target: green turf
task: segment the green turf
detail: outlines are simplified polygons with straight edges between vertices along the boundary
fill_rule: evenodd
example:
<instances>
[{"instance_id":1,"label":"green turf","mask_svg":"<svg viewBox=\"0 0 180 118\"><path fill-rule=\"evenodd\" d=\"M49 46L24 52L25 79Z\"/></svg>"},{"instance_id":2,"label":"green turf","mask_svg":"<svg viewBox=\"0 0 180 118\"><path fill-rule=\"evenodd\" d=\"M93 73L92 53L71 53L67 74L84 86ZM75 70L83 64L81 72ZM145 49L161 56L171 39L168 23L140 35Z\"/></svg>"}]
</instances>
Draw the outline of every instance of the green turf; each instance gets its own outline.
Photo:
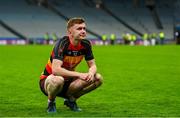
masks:
<instances>
[{"instance_id":1,"label":"green turf","mask_svg":"<svg viewBox=\"0 0 180 118\"><path fill-rule=\"evenodd\" d=\"M41 92L39 88L39 76L45 65L49 56L52 46L0 46L0 117L5 116L20 116L24 117L31 116L46 116L77 117L81 116L98 117L125 116L123 117L132 116L147 116L154 117L158 116L163 117L180 117L180 65L180 46L156 46L152 47L136 46L96 46L93 48L98 68L98 72L104 76L104 84L95 91L84 96L78 100L78 104L84 111L77 113L72 112L63 105L63 99L59 98L56 100L58 113L54 114L47 114L46 111L47 99ZM85 72L87 68L84 61L77 69L77 70Z\"/></svg>"}]
</instances>

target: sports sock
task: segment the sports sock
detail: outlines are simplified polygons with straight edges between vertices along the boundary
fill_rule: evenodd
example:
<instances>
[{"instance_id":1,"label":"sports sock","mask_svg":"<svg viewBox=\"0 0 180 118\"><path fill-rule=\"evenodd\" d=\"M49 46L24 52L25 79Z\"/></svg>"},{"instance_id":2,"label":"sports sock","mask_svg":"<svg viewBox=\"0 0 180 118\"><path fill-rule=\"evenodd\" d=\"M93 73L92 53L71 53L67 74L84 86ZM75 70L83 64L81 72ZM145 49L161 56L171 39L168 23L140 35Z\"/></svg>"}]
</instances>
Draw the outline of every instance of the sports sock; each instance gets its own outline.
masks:
<instances>
[{"instance_id":1,"label":"sports sock","mask_svg":"<svg viewBox=\"0 0 180 118\"><path fill-rule=\"evenodd\" d=\"M55 99L52 100L48 99L48 103L52 102L55 103Z\"/></svg>"},{"instance_id":2,"label":"sports sock","mask_svg":"<svg viewBox=\"0 0 180 118\"><path fill-rule=\"evenodd\" d=\"M71 97L67 99L66 97L64 100L64 101L68 101L73 102L77 100L73 97Z\"/></svg>"}]
</instances>

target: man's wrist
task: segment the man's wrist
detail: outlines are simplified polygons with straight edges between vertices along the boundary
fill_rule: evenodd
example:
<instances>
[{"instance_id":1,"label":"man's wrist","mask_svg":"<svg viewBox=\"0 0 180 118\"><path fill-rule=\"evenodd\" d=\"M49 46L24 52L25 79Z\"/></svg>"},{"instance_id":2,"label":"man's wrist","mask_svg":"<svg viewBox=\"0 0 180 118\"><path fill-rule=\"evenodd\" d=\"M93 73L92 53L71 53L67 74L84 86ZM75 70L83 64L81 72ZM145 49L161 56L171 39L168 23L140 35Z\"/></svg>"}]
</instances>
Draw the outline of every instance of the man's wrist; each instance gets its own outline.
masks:
<instances>
[{"instance_id":1,"label":"man's wrist","mask_svg":"<svg viewBox=\"0 0 180 118\"><path fill-rule=\"evenodd\" d=\"M88 73L94 76L96 74L90 71Z\"/></svg>"}]
</instances>

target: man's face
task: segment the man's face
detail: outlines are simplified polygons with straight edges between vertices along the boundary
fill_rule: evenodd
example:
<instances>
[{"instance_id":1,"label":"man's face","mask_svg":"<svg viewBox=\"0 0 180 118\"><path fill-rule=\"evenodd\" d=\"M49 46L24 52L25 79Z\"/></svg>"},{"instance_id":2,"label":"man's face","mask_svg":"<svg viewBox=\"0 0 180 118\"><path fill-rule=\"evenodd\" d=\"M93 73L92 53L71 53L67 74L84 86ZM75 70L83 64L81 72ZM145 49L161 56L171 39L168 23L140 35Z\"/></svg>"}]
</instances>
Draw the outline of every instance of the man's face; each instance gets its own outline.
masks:
<instances>
[{"instance_id":1,"label":"man's face","mask_svg":"<svg viewBox=\"0 0 180 118\"><path fill-rule=\"evenodd\" d=\"M81 23L83 24L76 24L73 26L69 28L68 33L75 39L81 40L86 38L86 27L85 23Z\"/></svg>"}]
</instances>

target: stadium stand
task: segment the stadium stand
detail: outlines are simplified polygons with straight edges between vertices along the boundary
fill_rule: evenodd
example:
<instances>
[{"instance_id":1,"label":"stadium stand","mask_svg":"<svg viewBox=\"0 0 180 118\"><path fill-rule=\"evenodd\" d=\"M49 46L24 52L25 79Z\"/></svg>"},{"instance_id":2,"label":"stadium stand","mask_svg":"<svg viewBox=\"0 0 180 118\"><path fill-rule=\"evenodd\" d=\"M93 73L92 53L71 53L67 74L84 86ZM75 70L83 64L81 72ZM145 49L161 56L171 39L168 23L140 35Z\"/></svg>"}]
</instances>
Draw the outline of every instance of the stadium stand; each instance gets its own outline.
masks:
<instances>
[{"instance_id":1,"label":"stadium stand","mask_svg":"<svg viewBox=\"0 0 180 118\"><path fill-rule=\"evenodd\" d=\"M18 0L14 1L10 0L0 0L0 19L6 22L10 26L23 34L28 37L33 38L42 38L45 33L49 32L50 34L55 33L60 37L66 34L65 30L66 26L66 21L52 12L39 5L32 4L28 3L24 0ZM165 34L167 39L173 40L174 34L174 18L173 13L174 3L170 0L162 1L164 0L157 0L156 4L157 12L164 28L161 30L156 27L153 21L153 19L150 13L146 7L144 0L139 0L140 2L136 5L130 0L102 0L106 5L115 15L128 23L132 27L142 33L158 33L162 30ZM100 35L106 34L109 35L114 32L118 39L122 39L122 34L126 32L134 34L134 32L129 29L109 15L101 9L97 9L94 5L89 6L82 0L67 0L55 1L51 0L55 7L62 13L68 17L75 17L80 16L85 18L88 24L87 24L89 29ZM0 30L0 37L14 37L14 35L10 33L1 27ZM90 34L89 33L88 38L95 39L96 37ZM141 38L140 36L137 38Z\"/></svg>"},{"instance_id":2,"label":"stadium stand","mask_svg":"<svg viewBox=\"0 0 180 118\"><path fill-rule=\"evenodd\" d=\"M43 37L44 33L47 32L51 33L55 32L56 33L60 36L61 34L61 36L66 34L65 30L66 22L54 14L47 10L43 8L35 6L28 6L24 0L18 0L18 2L9 2L13 4L8 4L8 1L5 1L6 6L2 7L0 7L1 8L0 10L2 11L6 11L1 13L2 20L6 21L10 26L14 28L18 31L24 34L29 37L33 38L38 37ZM16 6L17 7L12 7L12 5ZM8 11L8 15L7 13ZM22 4L19 4L20 3Z\"/></svg>"}]
</instances>

